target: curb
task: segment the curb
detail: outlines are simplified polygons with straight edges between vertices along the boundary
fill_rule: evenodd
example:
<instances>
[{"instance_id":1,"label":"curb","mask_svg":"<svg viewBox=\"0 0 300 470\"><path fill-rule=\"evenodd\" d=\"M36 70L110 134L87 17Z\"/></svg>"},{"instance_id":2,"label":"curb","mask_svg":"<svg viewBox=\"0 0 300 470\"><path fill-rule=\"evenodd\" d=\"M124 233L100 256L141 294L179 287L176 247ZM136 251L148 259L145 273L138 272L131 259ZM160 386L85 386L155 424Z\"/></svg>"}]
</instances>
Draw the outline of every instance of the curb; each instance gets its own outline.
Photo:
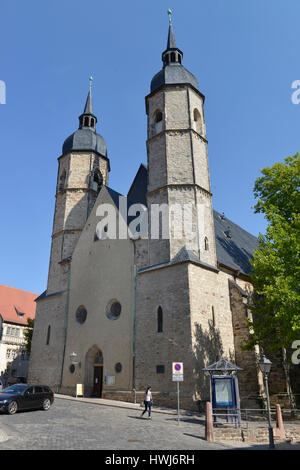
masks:
<instances>
[{"instance_id":1,"label":"curb","mask_svg":"<svg viewBox=\"0 0 300 470\"><path fill-rule=\"evenodd\" d=\"M138 403L136 404L128 402L124 402L113 400L104 399L96 398L77 398L73 396L57 394L54 394L55 399L63 399L92 404L97 405L116 407L125 409L129 409L137 411L142 411L142 407ZM173 415L177 416L177 410L171 409L153 408L152 406L151 413L157 413ZM190 416L194 415L199 416L197 413L188 412L187 414L185 410L180 410L180 416L185 416L189 415Z\"/></svg>"}]
</instances>

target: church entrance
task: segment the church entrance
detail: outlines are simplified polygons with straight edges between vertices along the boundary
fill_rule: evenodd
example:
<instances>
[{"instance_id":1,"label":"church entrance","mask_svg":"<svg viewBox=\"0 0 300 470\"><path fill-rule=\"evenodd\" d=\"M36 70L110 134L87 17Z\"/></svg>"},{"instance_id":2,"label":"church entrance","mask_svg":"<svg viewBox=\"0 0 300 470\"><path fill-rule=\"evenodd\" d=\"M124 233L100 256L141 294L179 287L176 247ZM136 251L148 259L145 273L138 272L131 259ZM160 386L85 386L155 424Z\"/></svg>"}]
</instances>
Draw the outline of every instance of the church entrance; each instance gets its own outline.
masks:
<instances>
[{"instance_id":1,"label":"church entrance","mask_svg":"<svg viewBox=\"0 0 300 470\"><path fill-rule=\"evenodd\" d=\"M101 398L102 394L103 382L103 356L101 350L96 346L91 347L86 355L85 364L85 385L86 395L93 397Z\"/></svg>"},{"instance_id":2,"label":"church entrance","mask_svg":"<svg viewBox=\"0 0 300 470\"><path fill-rule=\"evenodd\" d=\"M103 374L103 365L95 364L94 365L94 381L93 396L101 398L102 394Z\"/></svg>"}]
</instances>

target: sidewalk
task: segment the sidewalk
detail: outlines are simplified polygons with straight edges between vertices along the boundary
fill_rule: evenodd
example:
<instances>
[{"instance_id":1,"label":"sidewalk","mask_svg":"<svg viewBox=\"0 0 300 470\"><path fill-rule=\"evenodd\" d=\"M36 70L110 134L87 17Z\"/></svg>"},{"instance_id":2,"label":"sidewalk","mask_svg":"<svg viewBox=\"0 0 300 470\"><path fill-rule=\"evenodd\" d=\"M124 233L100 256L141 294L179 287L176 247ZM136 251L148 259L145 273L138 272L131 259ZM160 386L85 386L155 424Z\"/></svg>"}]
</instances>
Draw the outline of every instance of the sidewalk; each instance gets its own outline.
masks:
<instances>
[{"instance_id":1,"label":"sidewalk","mask_svg":"<svg viewBox=\"0 0 300 470\"><path fill-rule=\"evenodd\" d=\"M137 411L142 411L142 408L139 403L133 404L135 403L112 400L108 399L94 398L78 397L60 394L54 394L55 399L62 399L71 400L79 402L88 403L96 405L109 406L117 407L127 409L133 409ZM177 410L173 409L166 408L153 406L151 410L152 413L161 413L175 415L177 416ZM199 413L184 410L180 410L180 415L183 416L195 416L193 415L199 416Z\"/></svg>"}]
</instances>

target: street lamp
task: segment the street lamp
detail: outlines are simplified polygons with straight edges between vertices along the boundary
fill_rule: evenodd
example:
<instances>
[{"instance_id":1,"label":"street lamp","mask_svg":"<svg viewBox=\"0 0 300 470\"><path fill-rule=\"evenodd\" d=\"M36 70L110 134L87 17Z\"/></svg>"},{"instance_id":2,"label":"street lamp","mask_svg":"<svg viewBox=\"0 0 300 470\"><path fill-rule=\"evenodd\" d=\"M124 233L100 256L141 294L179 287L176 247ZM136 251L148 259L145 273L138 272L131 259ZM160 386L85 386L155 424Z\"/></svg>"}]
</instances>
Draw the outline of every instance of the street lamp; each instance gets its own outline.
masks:
<instances>
[{"instance_id":1,"label":"street lamp","mask_svg":"<svg viewBox=\"0 0 300 470\"><path fill-rule=\"evenodd\" d=\"M263 375L266 393L267 401L268 416L269 430L269 445L270 449L275 447L274 442L273 430L271 422L270 400L269 398L268 377L269 374L272 366L272 362L263 355L258 364Z\"/></svg>"},{"instance_id":2,"label":"street lamp","mask_svg":"<svg viewBox=\"0 0 300 470\"><path fill-rule=\"evenodd\" d=\"M77 355L75 352L72 352L70 355L70 360L72 365L74 365L78 364Z\"/></svg>"}]
</instances>

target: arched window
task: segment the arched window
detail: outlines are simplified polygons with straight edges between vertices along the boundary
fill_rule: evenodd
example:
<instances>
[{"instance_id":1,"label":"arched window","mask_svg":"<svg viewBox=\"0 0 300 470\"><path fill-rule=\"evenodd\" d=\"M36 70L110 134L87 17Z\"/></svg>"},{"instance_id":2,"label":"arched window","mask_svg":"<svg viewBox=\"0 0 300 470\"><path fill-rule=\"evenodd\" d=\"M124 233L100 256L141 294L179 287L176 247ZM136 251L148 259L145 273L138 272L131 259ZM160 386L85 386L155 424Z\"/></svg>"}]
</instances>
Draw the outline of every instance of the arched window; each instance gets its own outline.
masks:
<instances>
[{"instance_id":1,"label":"arched window","mask_svg":"<svg viewBox=\"0 0 300 470\"><path fill-rule=\"evenodd\" d=\"M176 57L174 52L172 52L171 55L171 62L175 62L176 61Z\"/></svg>"},{"instance_id":2,"label":"arched window","mask_svg":"<svg viewBox=\"0 0 300 470\"><path fill-rule=\"evenodd\" d=\"M50 341L51 330L51 326L49 324L47 332L46 345L49 345Z\"/></svg>"},{"instance_id":3,"label":"arched window","mask_svg":"<svg viewBox=\"0 0 300 470\"><path fill-rule=\"evenodd\" d=\"M158 109L152 114L150 124L150 135L152 136L162 131L163 127L163 114L161 110L159 109Z\"/></svg>"},{"instance_id":4,"label":"arched window","mask_svg":"<svg viewBox=\"0 0 300 470\"><path fill-rule=\"evenodd\" d=\"M201 116L198 110L198 109L195 108L193 114L193 115L195 126L196 131L200 134L202 133L202 129Z\"/></svg>"},{"instance_id":5,"label":"arched window","mask_svg":"<svg viewBox=\"0 0 300 470\"><path fill-rule=\"evenodd\" d=\"M162 121L163 117L162 112L158 110L157 112L156 110L155 117L155 122L157 123Z\"/></svg>"},{"instance_id":6,"label":"arched window","mask_svg":"<svg viewBox=\"0 0 300 470\"><path fill-rule=\"evenodd\" d=\"M95 191L99 192L103 184L103 178L101 173L97 168L94 172L93 177L92 189L97 190Z\"/></svg>"},{"instance_id":7,"label":"arched window","mask_svg":"<svg viewBox=\"0 0 300 470\"><path fill-rule=\"evenodd\" d=\"M89 118L86 116L84 119L84 126L88 127L89 125Z\"/></svg>"},{"instance_id":8,"label":"arched window","mask_svg":"<svg viewBox=\"0 0 300 470\"><path fill-rule=\"evenodd\" d=\"M157 312L157 332L159 333L163 332L163 312L161 307L159 305Z\"/></svg>"},{"instance_id":9,"label":"arched window","mask_svg":"<svg viewBox=\"0 0 300 470\"><path fill-rule=\"evenodd\" d=\"M209 251L209 244L208 239L206 236L204 240L205 250L208 251Z\"/></svg>"}]
</instances>

